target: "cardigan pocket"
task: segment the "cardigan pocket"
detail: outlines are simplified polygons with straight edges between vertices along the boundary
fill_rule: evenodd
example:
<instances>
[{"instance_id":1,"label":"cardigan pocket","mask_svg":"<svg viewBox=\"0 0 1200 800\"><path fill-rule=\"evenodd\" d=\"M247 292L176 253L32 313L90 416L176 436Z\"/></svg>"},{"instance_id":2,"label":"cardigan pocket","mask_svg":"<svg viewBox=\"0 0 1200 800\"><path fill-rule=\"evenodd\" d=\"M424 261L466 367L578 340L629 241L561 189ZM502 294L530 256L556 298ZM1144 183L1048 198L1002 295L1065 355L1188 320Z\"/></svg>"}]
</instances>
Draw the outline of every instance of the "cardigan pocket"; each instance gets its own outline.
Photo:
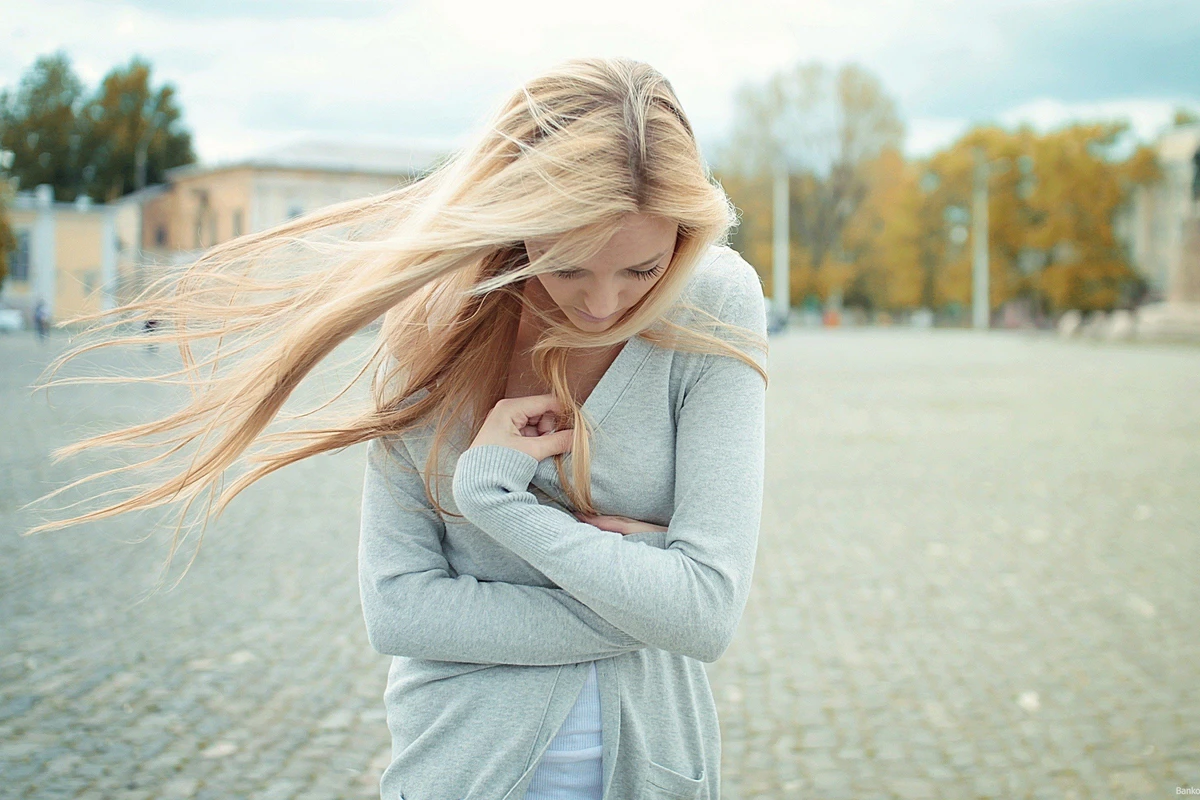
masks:
<instances>
[{"instance_id":1,"label":"cardigan pocket","mask_svg":"<svg viewBox=\"0 0 1200 800\"><path fill-rule=\"evenodd\" d=\"M674 771L651 760L647 759L645 763L647 768L644 796L654 798L682 798L686 800L693 800L700 797L704 783L705 773L702 768L698 778L691 778Z\"/></svg>"}]
</instances>

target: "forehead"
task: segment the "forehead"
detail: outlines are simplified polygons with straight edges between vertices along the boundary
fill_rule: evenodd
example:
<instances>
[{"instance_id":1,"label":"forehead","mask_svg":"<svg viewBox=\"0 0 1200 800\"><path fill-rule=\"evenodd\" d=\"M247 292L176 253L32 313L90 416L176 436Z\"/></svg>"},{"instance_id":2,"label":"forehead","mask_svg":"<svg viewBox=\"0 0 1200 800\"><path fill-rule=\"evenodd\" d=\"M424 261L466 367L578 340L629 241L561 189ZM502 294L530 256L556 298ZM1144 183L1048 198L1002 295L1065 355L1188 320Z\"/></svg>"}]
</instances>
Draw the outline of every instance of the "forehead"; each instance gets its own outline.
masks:
<instances>
[{"instance_id":1,"label":"forehead","mask_svg":"<svg viewBox=\"0 0 1200 800\"><path fill-rule=\"evenodd\" d=\"M639 214L626 216L600 249L592 256L572 267L602 273L642 265L672 252L677 237L678 225L676 221L661 217ZM531 256L538 257L547 251L555 242L550 239L532 239L525 242Z\"/></svg>"}]
</instances>

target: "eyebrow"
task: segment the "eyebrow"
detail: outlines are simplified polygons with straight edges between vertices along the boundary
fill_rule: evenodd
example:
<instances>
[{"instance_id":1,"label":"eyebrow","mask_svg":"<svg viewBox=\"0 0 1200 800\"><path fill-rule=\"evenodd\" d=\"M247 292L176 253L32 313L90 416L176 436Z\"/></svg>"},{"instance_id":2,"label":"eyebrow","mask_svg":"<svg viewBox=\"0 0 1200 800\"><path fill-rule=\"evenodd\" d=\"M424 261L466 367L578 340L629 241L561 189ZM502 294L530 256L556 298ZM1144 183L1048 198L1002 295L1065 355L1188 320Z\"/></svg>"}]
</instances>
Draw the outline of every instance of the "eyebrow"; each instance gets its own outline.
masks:
<instances>
[{"instance_id":1,"label":"eyebrow","mask_svg":"<svg viewBox=\"0 0 1200 800\"><path fill-rule=\"evenodd\" d=\"M624 269L636 269L640 267L646 266L655 262L662 258L669 251L665 250L657 255L649 259L638 264L633 265ZM579 271L589 272L591 271L578 267L571 267L571 268L560 270L564 272Z\"/></svg>"}]
</instances>

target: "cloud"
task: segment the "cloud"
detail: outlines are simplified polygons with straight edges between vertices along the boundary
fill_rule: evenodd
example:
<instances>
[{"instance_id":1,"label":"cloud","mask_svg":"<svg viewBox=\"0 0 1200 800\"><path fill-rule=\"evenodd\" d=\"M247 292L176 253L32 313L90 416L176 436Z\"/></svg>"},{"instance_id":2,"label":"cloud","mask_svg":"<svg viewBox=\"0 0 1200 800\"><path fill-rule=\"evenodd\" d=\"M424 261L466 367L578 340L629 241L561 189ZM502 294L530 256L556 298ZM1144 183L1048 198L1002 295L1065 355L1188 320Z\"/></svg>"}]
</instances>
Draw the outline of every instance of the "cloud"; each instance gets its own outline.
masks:
<instances>
[{"instance_id":1,"label":"cloud","mask_svg":"<svg viewBox=\"0 0 1200 800\"><path fill-rule=\"evenodd\" d=\"M1137 0L1131 3L1114 0L1061 0L1057 2L986 3L975 6L974 14L954 20L958 37L926 36L914 45L928 48L902 90L904 106L913 114L924 116L965 116L981 122L1036 98L1050 98L1066 104L1146 97L1200 100L1200 70L1195 69L1200 49L1200 4L1191 0Z\"/></svg>"},{"instance_id":2,"label":"cloud","mask_svg":"<svg viewBox=\"0 0 1200 800\"><path fill-rule=\"evenodd\" d=\"M565 58L583 55L625 55L648 61L669 76L708 151L723 139L731 120L733 92L744 81L757 81L798 61L858 62L878 73L908 119L910 151L920 152L975 123L1121 107L1145 120L1161 113L1136 104L1200 103L1200 72L1191 67L1200 48L1200 2L1163 0L809 0L761 0L736 4L706 0L611 0L603 6L532 0L521 3L362 0L224 0L156 2L149 0L41 0L38 4L3 1L0 26L0 85L13 85L36 56L65 48L83 79L93 85L111 68L140 53L155 65L155 78L175 83L202 160L222 160L313 135L329 138L458 139L471 130L522 81Z\"/></svg>"},{"instance_id":3,"label":"cloud","mask_svg":"<svg viewBox=\"0 0 1200 800\"><path fill-rule=\"evenodd\" d=\"M175 18L196 20L209 19L232 19L236 18L274 20L285 18L368 19L382 16L398 4L381 0L252 0L170 0L169 4L158 0L126 0L124 6L146 13L165 13ZM112 6L112 2L93 0L96 5Z\"/></svg>"}]
</instances>

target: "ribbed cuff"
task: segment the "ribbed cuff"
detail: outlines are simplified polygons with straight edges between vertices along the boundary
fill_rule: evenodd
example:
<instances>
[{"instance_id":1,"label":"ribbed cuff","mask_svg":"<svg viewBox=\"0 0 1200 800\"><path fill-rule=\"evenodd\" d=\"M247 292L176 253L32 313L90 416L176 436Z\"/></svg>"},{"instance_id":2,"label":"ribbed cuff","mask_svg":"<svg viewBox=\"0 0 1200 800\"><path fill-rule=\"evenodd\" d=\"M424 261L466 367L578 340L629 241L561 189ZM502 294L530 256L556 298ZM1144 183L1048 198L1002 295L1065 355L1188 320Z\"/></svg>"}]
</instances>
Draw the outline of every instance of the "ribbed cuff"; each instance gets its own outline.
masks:
<instances>
[{"instance_id":1,"label":"ribbed cuff","mask_svg":"<svg viewBox=\"0 0 1200 800\"><path fill-rule=\"evenodd\" d=\"M453 489L455 500L461 512L469 516L471 510L484 508L499 489L505 492L526 492L540 462L534 457L515 449L501 445L490 444L469 448L458 459L453 480Z\"/></svg>"}]
</instances>

